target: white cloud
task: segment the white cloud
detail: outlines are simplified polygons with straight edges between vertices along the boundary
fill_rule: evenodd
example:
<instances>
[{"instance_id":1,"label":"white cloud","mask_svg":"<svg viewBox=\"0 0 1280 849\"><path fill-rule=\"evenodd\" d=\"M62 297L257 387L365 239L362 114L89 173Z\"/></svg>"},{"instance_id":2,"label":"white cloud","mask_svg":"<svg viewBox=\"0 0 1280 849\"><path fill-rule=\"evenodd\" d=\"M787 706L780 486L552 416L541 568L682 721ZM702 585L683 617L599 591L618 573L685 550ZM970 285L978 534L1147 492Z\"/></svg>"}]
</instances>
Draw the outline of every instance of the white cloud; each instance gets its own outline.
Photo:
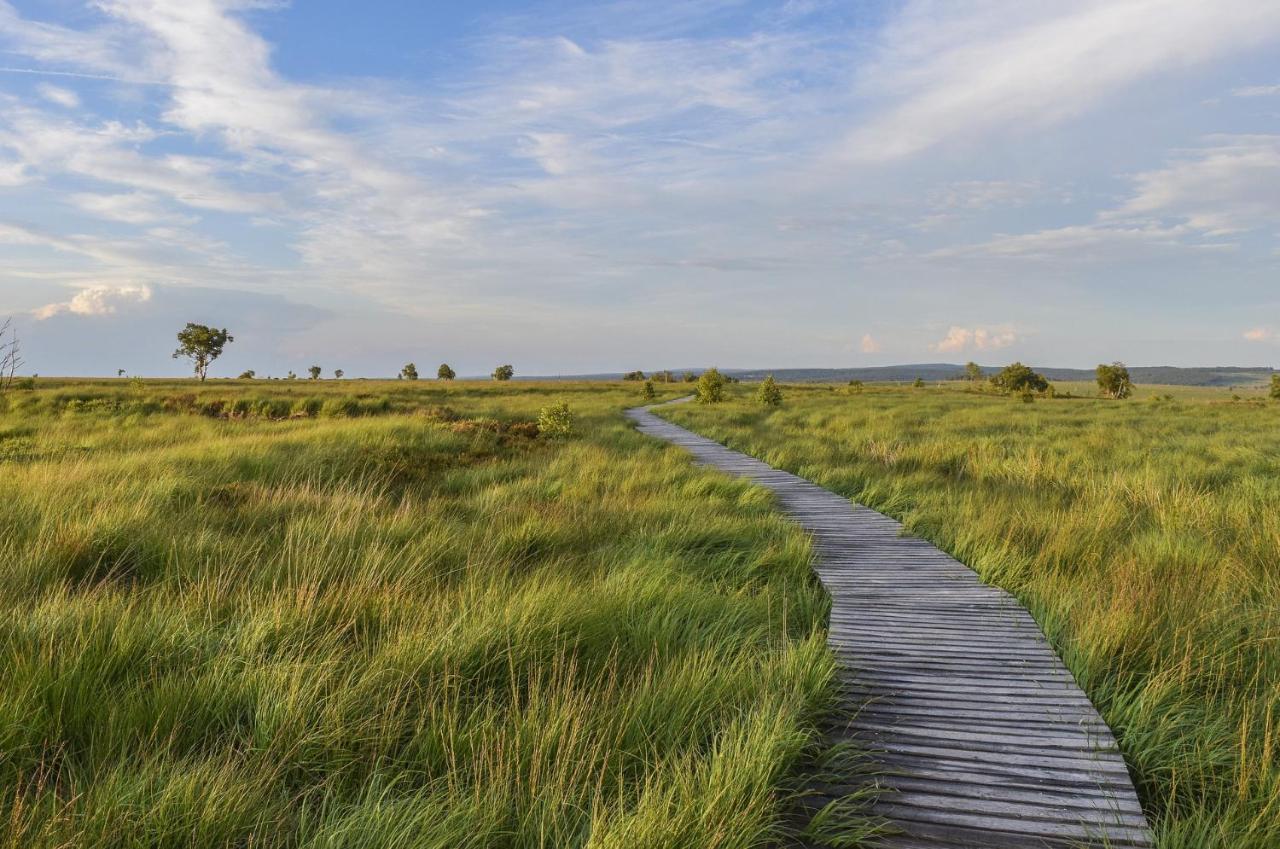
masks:
<instances>
[{"instance_id":1,"label":"white cloud","mask_svg":"<svg viewBox=\"0 0 1280 849\"><path fill-rule=\"evenodd\" d=\"M133 224L151 224L173 217L167 215L155 196L140 192L118 194L77 193L71 196L72 203L82 210L94 216L109 220Z\"/></svg>"},{"instance_id":2,"label":"white cloud","mask_svg":"<svg viewBox=\"0 0 1280 849\"><path fill-rule=\"evenodd\" d=\"M144 285L132 285L118 286L96 285L82 289L67 301L48 304L33 311L33 315L39 320L45 320L59 314L66 313L85 316L101 316L115 313L118 305L122 303L136 303L149 301L153 295L151 287Z\"/></svg>"},{"instance_id":3,"label":"white cloud","mask_svg":"<svg viewBox=\"0 0 1280 849\"><path fill-rule=\"evenodd\" d=\"M918 153L950 138L972 138L988 132L1008 132L1010 127L1040 128L1080 114L1122 88L1153 74L1188 68L1262 44L1280 33L1280 4L1250 0L1086 0L1070 3L1028 3L1023 0L991 0L976 5L934 0L910 2L884 37L881 60L862 78L867 93L891 97L894 106L848 135L842 150L855 160L882 161Z\"/></svg>"},{"instance_id":4,"label":"white cloud","mask_svg":"<svg viewBox=\"0 0 1280 849\"><path fill-rule=\"evenodd\" d=\"M0 161L0 187L9 187L21 185L29 181L29 177L26 164L21 162L8 162Z\"/></svg>"},{"instance_id":5,"label":"white cloud","mask_svg":"<svg viewBox=\"0 0 1280 849\"><path fill-rule=\"evenodd\" d=\"M70 109L79 108L80 100L75 91L45 83L38 86L38 91L45 100L60 106Z\"/></svg>"},{"instance_id":6,"label":"white cloud","mask_svg":"<svg viewBox=\"0 0 1280 849\"><path fill-rule=\"evenodd\" d=\"M879 353L882 349L882 344L869 333L863 335L860 341L860 348L863 353Z\"/></svg>"},{"instance_id":7,"label":"white cloud","mask_svg":"<svg viewBox=\"0 0 1280 849\"><path fill-rule=\"evenodd\" d=\"M1138 174L1135 178L1136 194L1115 211L1103 214L1104 220L1154 216L1175 219L1209 236L1235 233L1261 227L1280 227L1280 135L1216 136L1211 146L1186 152L1167 167Z\"/></svg>"},{"instance_id":8,"label":"white cloud","mask_svg":"<svg viewBox=\"0 0 1280 849\"><path fill-rule=\"evenodd\" d=\"M970 328L951 326L943 339L930 345L931 349L940 352L960 352L972 348L978 350L994 350L1008 347L1017 341L1016 333L1008 328L988 328L984 327Z\"/></svg>"},{"instance_id":9,"label":"white cloud","mask_svg":"<svg viewBox=\"0 0 1280 849\"><path fill-rule=\"evenodd\" d=\"M1237 97L1262 97L1280 95L1280 85L1259 85L1255 86L1242 87L1231 90L1231 95Z\"/></svg>"},{"instance_id":10,"label":"white cloud","mask_svg":"<svg viewBox=\"0 0 1280 849\"><path fill-rule=\"evenodd\" d=\"M1245 331L1242 335L1244 339L1255 342L1266 341L1274 337L1274 333L1270 329L1262 327L1256 327Z\"/></svg>"}]
</instances>

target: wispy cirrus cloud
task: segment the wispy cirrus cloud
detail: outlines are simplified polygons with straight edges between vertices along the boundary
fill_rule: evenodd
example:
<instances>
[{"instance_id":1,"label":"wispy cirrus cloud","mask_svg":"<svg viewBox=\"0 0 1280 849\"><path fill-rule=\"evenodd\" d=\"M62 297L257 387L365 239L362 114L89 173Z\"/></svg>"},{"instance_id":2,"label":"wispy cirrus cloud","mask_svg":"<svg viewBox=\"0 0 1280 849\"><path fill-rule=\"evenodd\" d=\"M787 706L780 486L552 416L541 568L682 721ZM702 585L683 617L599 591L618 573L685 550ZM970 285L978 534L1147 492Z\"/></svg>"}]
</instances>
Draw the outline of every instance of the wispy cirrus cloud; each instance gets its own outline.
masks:
<instances>
[{"instance_id":1,"label":"wispy cirrus cloud","mask_svg":"<svg viewBox=\"0 0 1280 849\"><path fill-rule=\"evenodd\" d=\"M1077 116L1126 86L1156 74L1196 67L1244 46L1262 44L1280 32L1280 6L1248 0L1227 0L1212 4L1166 0L1092 0L1068 4L988 2L976 7L933 0L916 0L885 30L879 60L863 73L863 87L874 92L891 92L896 102L876 118L847 135L841 148L853 160L884 161L912 155L954 138L973 139L981 134L1014 126L1038 128Z\"/></svg>"}]
</instances>

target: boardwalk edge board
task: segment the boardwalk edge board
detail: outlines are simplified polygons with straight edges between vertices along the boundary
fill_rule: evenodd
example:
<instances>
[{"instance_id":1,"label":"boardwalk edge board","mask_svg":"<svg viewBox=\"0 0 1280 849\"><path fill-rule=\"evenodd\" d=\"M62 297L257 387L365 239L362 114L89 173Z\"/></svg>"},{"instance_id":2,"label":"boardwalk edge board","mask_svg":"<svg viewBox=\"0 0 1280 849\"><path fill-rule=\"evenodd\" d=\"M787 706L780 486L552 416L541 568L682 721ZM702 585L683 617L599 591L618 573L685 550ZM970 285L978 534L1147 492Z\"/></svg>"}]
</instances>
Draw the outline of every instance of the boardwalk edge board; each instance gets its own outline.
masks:
<instances>
[{"instance_id":1,"label":"boardwalk edge board","mask_svg":"<svg viewBox=\"0 0 1280 849\"><path fill-rule=\"evenodd\" d=\"M970 569L922 539L903 536L902 524L823 488L656 416L651 405L625 411L640 432L686 449L696 462L752 481L774 492L781 509L812 536L816 556L815 571L833 600L828 642L840 664L839 689L851 719L829 723L833 741L848 740L870 752L881 771L875 780L884 788L871 813L889 822L894 832L877 839L883 849L976 849L980 847L1122 847L1150 849L1154 844L1127 768L1111 732L1023 606L1004 590L981 583Z\"/></svg>"}]
</instances>

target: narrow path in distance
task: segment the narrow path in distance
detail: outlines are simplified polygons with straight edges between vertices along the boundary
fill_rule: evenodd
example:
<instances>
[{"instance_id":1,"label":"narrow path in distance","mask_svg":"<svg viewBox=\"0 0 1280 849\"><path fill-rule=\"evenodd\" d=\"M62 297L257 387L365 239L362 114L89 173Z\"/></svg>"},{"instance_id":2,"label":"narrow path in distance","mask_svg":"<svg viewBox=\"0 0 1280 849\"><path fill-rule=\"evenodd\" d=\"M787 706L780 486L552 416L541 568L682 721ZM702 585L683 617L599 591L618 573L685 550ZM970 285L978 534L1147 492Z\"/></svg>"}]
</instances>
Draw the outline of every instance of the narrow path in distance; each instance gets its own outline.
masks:
<instances>
[{"instance_id":1,"label":"narrow path in distance","mask_svg":"<svg viewBox=\"0 0 1280 849\"><path fill-rule=\"evenodd\" d=\"M840 662L839 680L851 716L830 729L833 740L850 740L873 755L884 791L872 812L886 819L896 833L878 839L885 849L1029 849L1033 847L1152 847L1153 843L1128 772L1112 734L1024 607L1004 590L981 583L973 571L924 540L902 535L902 524L814 484L664 420L643 406L626 412L642 432L686 448L697 462L749 479L775 492L783 511L811 534L817 555L816 572L833 599L828 642ZM814 788L818 799L843 795L855 787L837 785Z\"/></svg>"}]
</instances>

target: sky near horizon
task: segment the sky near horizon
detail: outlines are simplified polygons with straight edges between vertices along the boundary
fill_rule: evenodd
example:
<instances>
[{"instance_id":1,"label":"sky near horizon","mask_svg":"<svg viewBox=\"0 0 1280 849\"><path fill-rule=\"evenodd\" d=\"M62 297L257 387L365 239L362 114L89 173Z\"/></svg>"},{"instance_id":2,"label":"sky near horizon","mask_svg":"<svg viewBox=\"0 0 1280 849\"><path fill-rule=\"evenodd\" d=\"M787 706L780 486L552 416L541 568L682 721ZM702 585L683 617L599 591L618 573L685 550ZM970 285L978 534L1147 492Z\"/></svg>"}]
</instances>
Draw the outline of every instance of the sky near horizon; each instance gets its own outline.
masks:
<instances>
[{"instance_id":1,"label":"sky near horizon","mask_svg":"<svg viewBox=\"0 0 1280 849\"><path fill-rule=\"evenodd\" d=\"M637 368L842 366L972 361L1085 367L1119 358L1134 365L1280 365L1280 3L1255 0L894 0L668 0L408 2L329 0L0 0L0 316L15 319L29 369L44 374L183 374L173 336L186 320L228 327L236 337L213 374L303 372L312 362L353 375L392 375L408 360L430 375L442 360L471 375L508 361L522 374L586 373Z\"/></svg>"}]
</instances>

